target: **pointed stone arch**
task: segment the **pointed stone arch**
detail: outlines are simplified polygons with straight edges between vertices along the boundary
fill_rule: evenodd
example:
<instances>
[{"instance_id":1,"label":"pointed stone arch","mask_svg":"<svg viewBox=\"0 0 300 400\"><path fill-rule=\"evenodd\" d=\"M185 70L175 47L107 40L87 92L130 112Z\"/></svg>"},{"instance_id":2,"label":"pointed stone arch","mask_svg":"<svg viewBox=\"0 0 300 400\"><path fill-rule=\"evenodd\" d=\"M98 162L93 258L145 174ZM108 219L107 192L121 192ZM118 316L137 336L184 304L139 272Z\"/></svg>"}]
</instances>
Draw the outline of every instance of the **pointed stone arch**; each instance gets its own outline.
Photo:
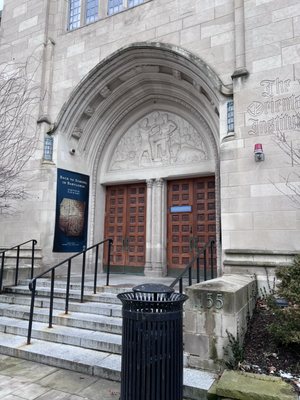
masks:
<instances>
[{"instance_id":1,"label":"pointed stone arch","mask_svg":"<svg viewBox=\"0 0 300 400\"><path fill-rule=\"evenodd\" d=\"M77 156L85 166L85 171L92 176L92 199L90 219L90 234L91 242L102 237L93 229L96 222L104 223L96 209L96 203L105 201L100 189L99 184L112 184L132 181L128 175L121 176L110 174L110 162L121 139L144 118L156 112L160 112L170 115L174 121L189 121L190 126L200 135L207 153L207 159L201 161L201 167L197 166L185 171L182 175L215 174L218 187L219 175L220 105L226 102L226 96L231 95L231 89L224 86L213 70L199 58L178 47L157 43L136 43L121 49L100 63L79 83L62 109L57 120L56 131L65 142L69 143L69 147L75 148ZM165 173L152 176L142 168L140 172L135 169L135 179L140 180L167 178L171 176L181 176L180 169L164 168Z\"/></svg>"}]
</instances>

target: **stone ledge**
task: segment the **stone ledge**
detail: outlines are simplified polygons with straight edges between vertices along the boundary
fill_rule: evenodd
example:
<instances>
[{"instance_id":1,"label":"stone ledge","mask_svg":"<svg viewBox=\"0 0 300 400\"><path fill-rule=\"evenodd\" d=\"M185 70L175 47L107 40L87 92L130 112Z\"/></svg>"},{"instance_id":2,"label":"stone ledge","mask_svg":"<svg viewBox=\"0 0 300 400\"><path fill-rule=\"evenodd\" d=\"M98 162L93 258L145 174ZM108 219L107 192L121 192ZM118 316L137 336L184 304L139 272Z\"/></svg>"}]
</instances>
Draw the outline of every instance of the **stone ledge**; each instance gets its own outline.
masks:
<instances>
[{"instance_id":1,"label":"stone ledge","mask_svg":"<svg viewBox=\"0 0 300 400\"><path fill-rule=\"evenodd\" d=\"M294 256L298 254L298 252L296 251L274 250L268 250L250 249L226 249L225 252L225 254L235 254L239 255L240 254L259 255L283 255Z\"/></svg>"},{"instance_id":2,"label":"stone ledge","mask_svg":"<svg viewBox=\"0 0 300 400\"><path fill-rule=\"evenodd\" d=\"M220 379L209 389L207 399L210 400L226 400L224 399L233 400L297 400L298 396L293 390L292 386L282 380L281 378L236 371L229 371L225 370Z\"/></svg>"},{"instance_id":3,"label":"stone ledge","mask_svg":"<svg viewBox=\"0 0 300 400\"><path fill-rule=\"evenodd\" d=\"M276 262L264 261L250 261L252 260L246 261L240 261L228 260L224 260L223 265L226 266L230 266L249 267L247 266L256 267L272 267L285 266L289 266L292 264L289 262Z\"/></svg>"}]
</instances>

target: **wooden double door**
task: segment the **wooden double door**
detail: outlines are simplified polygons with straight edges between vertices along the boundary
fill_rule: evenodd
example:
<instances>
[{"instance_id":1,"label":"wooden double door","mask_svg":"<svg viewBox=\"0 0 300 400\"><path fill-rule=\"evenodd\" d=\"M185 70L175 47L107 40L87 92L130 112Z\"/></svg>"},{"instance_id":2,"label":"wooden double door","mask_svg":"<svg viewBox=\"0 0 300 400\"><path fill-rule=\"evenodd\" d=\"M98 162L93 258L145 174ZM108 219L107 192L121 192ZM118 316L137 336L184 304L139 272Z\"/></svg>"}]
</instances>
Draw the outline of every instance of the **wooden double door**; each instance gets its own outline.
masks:
<instances>
[{"instance_id":1,"label":"wooden double door","mask_svg":"<svg viewBox=\"0 0 300 400\"><path fill-rule=\"evenodd\" d=\"M203 246L211 239L216 239L215 176L167 181L167 264L169 269L184 268L192 258L198 248ZM145 183L114 186L107 186L106 193L105 238L113 238L111 265L124 270L132 267L133 271L142 272L146 261L146 210L147 188ZM162 223L163 219L159 217L159 221L151 221L155 224ZM104 258L107 259L107 253Z\"/></svg>"},{"instance_id":2,"label":"wooden double door","mask_svg":"<svg viewBox=\"0 0 300 400\"><path fill-rule=\"evenodd\" d=\"M187 265L195 253L198 248L203 246L211 239L216 239L216 216L215 193L215 180L214 176L191 179L177 180L168 182L168 205L167 250L168 268L181 268Z\"/></svg>"},{"instance_id":3,"label":"wooden double door","mask_svg":"<svg viewBox=\"0 0 300 400\"><path fill-rule=\"evenodd\" d=\"M113 243L111 257L111 265L122 268L129 267L144 267L145 261L145 248L146 216L146 183L116 186L108 186L106 189L106 203L105 226L105 238L113 238Z\"/></svg>"}]
</instances>

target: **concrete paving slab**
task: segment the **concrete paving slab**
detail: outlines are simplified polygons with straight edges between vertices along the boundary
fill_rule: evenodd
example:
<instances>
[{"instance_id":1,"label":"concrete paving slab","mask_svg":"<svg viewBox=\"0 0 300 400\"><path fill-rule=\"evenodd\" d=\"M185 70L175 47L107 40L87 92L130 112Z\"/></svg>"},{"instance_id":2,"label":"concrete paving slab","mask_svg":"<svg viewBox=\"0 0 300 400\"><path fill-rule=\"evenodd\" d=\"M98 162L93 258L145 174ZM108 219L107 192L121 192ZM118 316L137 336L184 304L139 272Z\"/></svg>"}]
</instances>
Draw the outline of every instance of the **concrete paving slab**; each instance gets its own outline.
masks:
<instances>
[{"instance_id":1,"label":"concrete paving slab","mask_svg":"<svg viewBox=\"0 0 300 400\"><path fill-rule=\"evenodd\" d=\"M77 373L76 372L59 370L55 372L40 380L39 384L43 386L50 387L50 388L73 394L77 394L84 389L97 381L97 378L83 374Z\"/></svg>"},{"instance_id":2,"label":"concrete paving slab","mask_svg":"<svg viewBox=\"0 0 300 400\"><path fill-rule=\"evenodd\" d=\"M55 390L49 390L48 392L41 396L34 400L37 400L80 400L87 400L79 396L72 395L68 393Z\"/></svg>"},{"instance_id":3,"label":"concrete paving slab","mask_svg":"<svg viewBox=\"0 0 300 400\"><path fill-rule=\"evenodd\" d=\"M15 390L14 384L13 386L13 390L12 394L26 400L34 400L43 394L44 394L49 391L49 388L41 386L40 384L33 383L28 385L27 384L24 388L24 384L20 389Z\"/></svg>"},{"instance_id":4,"label":"concrete paving slab","mask_svg":"<svg viewBox=\"0 0 300 400\"><path fill-rule=\"evenodd\" d=\"M109 400L113 398L117 400L119 399L120 393L120 384L116 382L102 379L98 379L97 381L88 387L82 390L80 393L81 396L86 397L91 400L100 400L99 393L101 393L101 400Z\"/></svg>"},{"instance_id":5,"label":"concrete paving slab","mask_svg":"<svg viewBox=\"0 0 300 400\"><path fill-rule=\"evenodd\" d=\"M0 393L0 397L1 399L6 395L15 393L13 392L17 390L18 390L31 383L31 380L27 378L17 377L19 378L14 378L7 376L2 375L1 378Z\"/></svg>"},{"instance_id":6,"label":"concrete paving slab","mask_svg":"<svg viewBox=\"0 0 300 400\"><path fill-rule=\"evenodd\" d=\"M14 379L5 375L0 375L0 386L6 385L9 379L10 380Z\"/></svg>"},{"instance_id":7,"label":"concrete paving slab","mask_svg":"<svg viewBox=\"0 0 300 400\"><path fill-rule=\"evenodd\" d=\"M41 379L51 373L55 372L56 368L45 365L41 365L34 362L28 361L26 360L23 362L2 370L2 375L8 375L12 377L22 377L29 378L34 377L35 382L36 381Z\"/></svg>"},{"instance_id":8,"label":"concrete paving slab","mask_svg":"<svg viewBox=\"0 0 300 400\"><path fill-rule=\"evenodd\" d=\"M115 400L119 398L120 390L120 385L119 383L106 380L88 375L62 369L47 367L41 364L18 359L8 356L0 355L0 362L2 365L2 369L6 371L7 375L0 375L0 399L3 400L96 400ZM37 373L38 369L42 369L42 374ZM22 373L22 367L25 367Z\"/></svg>"},{"instance_id":9,"label":"concrete paving slab","mask_svg":"<svg viewBox=\"0 0 300 400\"><path fill-rule=\"evenodd\" d=\"M26 362L25 361L25 360L9 357L11 356L3 355L1 353L0 358L0 372L1 374L3 369L4 370L8 368L12 367L18 364Z\"/></svg>"},{"instance_id":10,"label":"concrete paving slab","mask_svg":"<svg viewBox=\"0 0 300 400\"><path fill-rule=\"evenodd\" d=\"M12 393L12 391L11 387L7 386L2 386L4 387L0 387L0 398L2 399L6 396Z\"/></svg>"}]
</instances>

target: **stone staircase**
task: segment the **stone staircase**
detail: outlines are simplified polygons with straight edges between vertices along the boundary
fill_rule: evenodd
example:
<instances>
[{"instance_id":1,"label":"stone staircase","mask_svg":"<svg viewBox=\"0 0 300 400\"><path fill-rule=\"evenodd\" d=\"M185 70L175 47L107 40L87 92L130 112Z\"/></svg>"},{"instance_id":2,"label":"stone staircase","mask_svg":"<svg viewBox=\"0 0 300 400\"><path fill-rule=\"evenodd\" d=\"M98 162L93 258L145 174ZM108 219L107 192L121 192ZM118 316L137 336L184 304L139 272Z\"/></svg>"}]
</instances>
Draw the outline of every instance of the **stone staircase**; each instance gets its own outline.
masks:
<instances>
[{"instance_id":1,"label":"stone staircase","mask_svg":"<svg viewBox=\"0 0 300 400\"><path fill-rule=\"evenodd\" d=\"M3 285L6 286L14 284L15 280L16 266L17 252L16 248L9 250L5 247L1 247L0 251L6 251L5 256L4 262L3 277ZM31 248L24 248L20 248L19 261L19 267L18 280L30 278L31 272ZM40 248L36 246L35 250L34 261L34 272L35 276L42 272L43 268L41 267L42 261L42 252ZM0 257L0 265L2 261L2 257Z\"/></svg>"},{"instance_id":2,"label":"stone staircase","mask_svg":"<svg viewBox=\"0 0 300 400\"><path fill-rule=\"evenodd\" d=\"M92 375L116 381L120 381L121 359L121 337L122 329L121 304L116 296L118 292L128 291L129 287L112 286L108 287L102 286L97 287L97 294L92 293L92 284L87 283L85 289L84 303L80 303L80 284L71 282L70 293L69 312L66 316L64 311L65 301L65 283L61 281L56 281L53 317L53 328L48 328L49 299L50 287L48 279L40 279L37 286L31 344L27 345L27 335L30 301L30 293L27 280L23 281L16 287L6 287L4 293L0 295L0 353ZM214 380L213 374L189 368L184 368L184 398L205 400L207 392Z\"/></svg>"}]
</instances>

